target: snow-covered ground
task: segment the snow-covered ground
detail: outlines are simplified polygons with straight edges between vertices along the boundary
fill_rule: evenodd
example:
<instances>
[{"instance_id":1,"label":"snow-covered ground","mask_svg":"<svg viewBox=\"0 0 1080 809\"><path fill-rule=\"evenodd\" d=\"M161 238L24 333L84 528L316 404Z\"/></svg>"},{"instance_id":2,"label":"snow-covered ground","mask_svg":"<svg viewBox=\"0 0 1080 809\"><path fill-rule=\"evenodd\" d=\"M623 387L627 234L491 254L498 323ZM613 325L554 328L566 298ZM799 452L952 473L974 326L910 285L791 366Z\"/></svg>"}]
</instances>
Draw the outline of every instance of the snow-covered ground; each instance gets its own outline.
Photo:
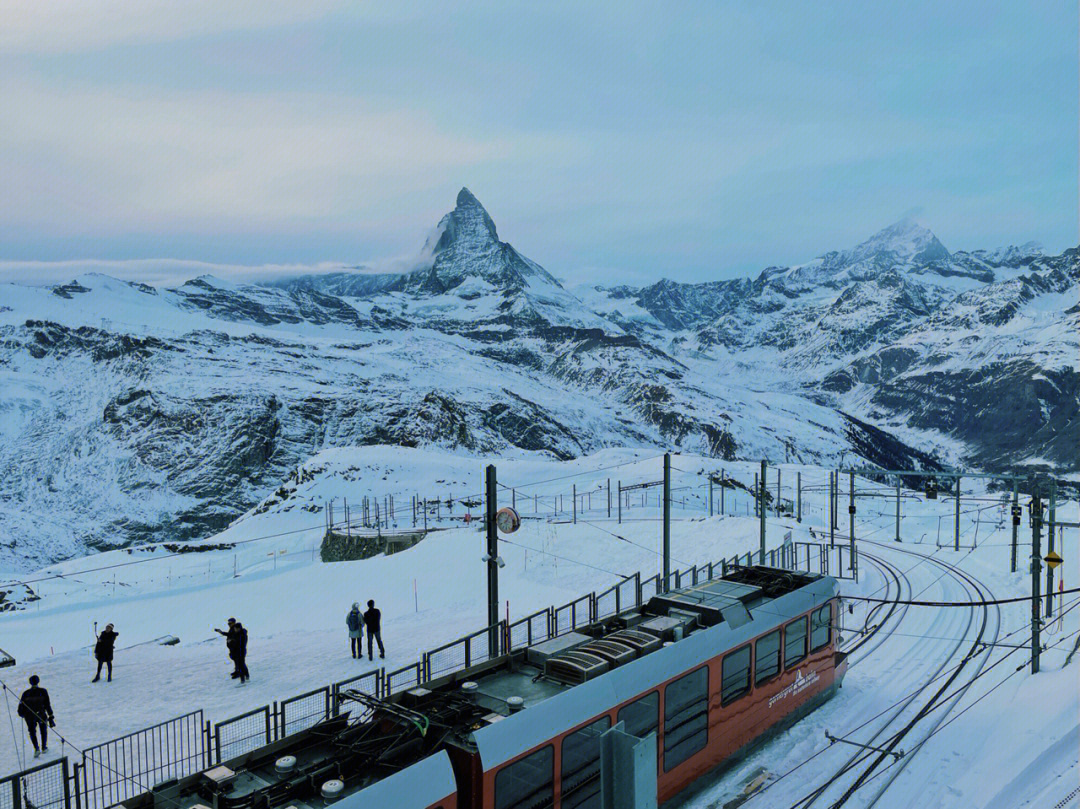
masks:
<instances>
[{"instance_id":1,"label":"snow-covered ground","mask_svg":"<svg viewBox=\"0 0 1080 809\"><path fill-rule=\"evenodd\" d=\"M483 462L474 458L401 448L371 447L327 451L310 460L298 476L207 544L232 547L174 555L161 548L110 552L53 566L24 578L40 599L0 616L0 646L20 661L0 677L16 694L36 672L52 695L59 733L81 748L201 707L215 721L370 669L375 664L350 659L343 618L351 602L374 598L383 612L388 670L412 663L425 651L484 625L483 533L460 519L483 489ZM843 688L835 699L681 801L688 807L724 806L762 767L769 774L765 791L748 799L746 807L789 806L828 780L857 749L827 742L823 732L878 745L911 718L961 662L979 631L997 644L970 657L945 693L944 706L929 713L899 745L906 756L857 790L849 805L867 807L885 784L878 806L1051 806L1077 784L1078 693L1075 664L1062 668L1080 625L1077 609L1044 636L1043 672L1034 677L1023 667L1029 620L1028 602L991 608L984 621L981 609L911 607L897 610L876 637L857 651ZM498 462L501 504L514 500L526 520L501 546L500 591L511 619L615 584L623 574L657 572L660 529L655 489L635 490L624 498L624 522L607 517L606 488L660 481L661 459L645 451L611 450L570 461L508 460ZM1019 573L1009 574L1011 527L994 494L964 488L960 552L952 550L952 501L904 493L901 543L895 543L895 490L858 479L857 535L861 550L860 581L842 583L846 595L884 595L891 565L905 575L905 598L968 602L975 591L936 560L968 573L996 599L1029 595L1030 528L1022 524ZM708 470L752 484L757 465L679 455L673 457L673 567L684 568L757 548L759 527L745 491L726 489L723 516L708 516ZM318 552L329 501L340 523L347 498L354 523L364 495L386 502L394 494L397 529L412 527L411 496L444 500L428 522L442 528L408 551L358 562L321 563ZM775 548L789 529L799 541L822 535L825 471L785 464L781 469L781 498L793 500L796 473L801 473L803 521L769 516L768 545ZM233 614L249 629L251 682L240 687L231 679L222 639L211 631ZM92 684L92 623L114 622L120 634L113 682ZM14 734L0 734L0 773L16 770L29 756L24 733L13 723ZM856 601L844 620L845 645L855 644L870 610ZM812 805L830 806L866 765L861 764ZM1066 550L1065 586L1077 585L1077 560ZM1077 521L1077 503L1059 506L1058 520ZM166 633L181 638L175 647L151 642ZM578 494L578 522L572 522L574 486ZM1074 548L1075 531L1065 533L1065 548ZM714 513L720 509L719 487L714 487Z\"/></svg>"}]
</instances>

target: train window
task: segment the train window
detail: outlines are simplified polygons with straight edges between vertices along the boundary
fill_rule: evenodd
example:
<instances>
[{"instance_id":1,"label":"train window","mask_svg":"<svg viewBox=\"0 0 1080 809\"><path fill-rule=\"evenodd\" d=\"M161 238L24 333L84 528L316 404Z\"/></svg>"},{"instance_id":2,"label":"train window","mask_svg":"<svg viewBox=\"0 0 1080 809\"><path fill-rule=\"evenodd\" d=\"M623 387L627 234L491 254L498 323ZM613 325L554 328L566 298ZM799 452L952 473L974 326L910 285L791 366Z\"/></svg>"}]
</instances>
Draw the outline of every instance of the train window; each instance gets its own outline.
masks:
<instances>
[{"instance_id":1,"label":"train window","mask_svg":"<svg viewBox=\"0 0 1080 809\"><path fill-rule=\"evenodd\" d=\"M807 619L803 617L785 625L785 668L790 668L805 658L807 654Z\"/></svg>"},{"instance_id":2,"label":"train window","mask_svg":"<svg viewBox=\"0 0 1080 809\"><path fill-rule=\"evenodd\" d=\"M600 806L600 735L611 728L610 718L606 716L566 736L562 743L561 776L561 806L565 809L580 809Z\"/></svg>"},{"instance_id":3,"label":"train window","mask_svg":"<svg viewBox=\"0 0 1080 809\"><path fill-rule=\"evenodd\" d=\"M665 690L664 759L664 770L669 771L705 747L707 740L708 716L708 667L704 666L670 683Z\"/></svg>"},{"instance_id":4,"label":"train window","mask_svg":"<svg viewBox=\"0 0 1080 809\"><path fill-rule=\"evenodd\" d=\"M722 705L727 705L750 690L750 646L747 645L726 655L722 664L722 675L721 698Z\"/></svg>"},{"instance_id":5,"label":"train window","mask_svg":"<svg viewBox=\"0 0 1080 809\"><path fill-rule=\"evenodd\" d=\"M780 629L761 637L755 644L755 684L760 684L776 675L780 669Z\"/></svg>"},{"instance_id":6,"label":"train window","mask_svg":"<svg viewBox=\"0 0 1080 809\"><path fill-rule=\"evenodd\" d=\"M828 603L811 614L811 651L816 651L829 645L831 638L831 634L830 619L831 621L830 605Z\"/></svg>"},{"instance_id":7,"label":"train window","mask_svg":"<svg viewBox=\"0 0 1080 809\"><path fill-rule=\"evenodd\" d=\"M654 691L623 707L617 714L617 722L624 722L624 732L639 738L643 738L658 729L659 721L659 693Z\"/></svg>"},{"instance_id":8,"label":"train window","mask_svg":"<svg viewBox=\"0 0 1080 809\"><path fill-rule=\"evenodd\" d=\"M553 745L547 746L499 770L495 778L494 809L529 809L551 805L554 799L553 781Z\"/></svg>"}]
</instances>

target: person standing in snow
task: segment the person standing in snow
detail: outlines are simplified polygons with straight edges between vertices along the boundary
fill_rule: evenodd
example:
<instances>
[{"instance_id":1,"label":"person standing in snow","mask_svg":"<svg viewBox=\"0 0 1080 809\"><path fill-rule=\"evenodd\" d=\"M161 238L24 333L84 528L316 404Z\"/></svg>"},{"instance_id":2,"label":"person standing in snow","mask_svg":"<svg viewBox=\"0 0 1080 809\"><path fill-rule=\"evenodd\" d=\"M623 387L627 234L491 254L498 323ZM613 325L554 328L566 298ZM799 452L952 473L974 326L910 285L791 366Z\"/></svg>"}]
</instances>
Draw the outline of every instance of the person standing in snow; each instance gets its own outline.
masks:
<instances>
[{"instance_id":1,"label":"person standing in snow","mask_svg":"<svg viewBox=\"0 0 1080 809\"><path fill-rule=\"evenodd\" d=\"M47 728L55 726L54 716L47 690L38 686L40 681L38 675L31 675L29 679L30 688L23 692L17 710L18 715L23 718L26 723L29 735L34 748L34 758L39 757L42 753L47 752ZM38 737L40 733L40 748Z\"/></svg>"},{"instance_id":2,"label":"person standing in snow","mask_svg":"<svg viewBox=\"0 0 1080 809\"><path fill-rule=\"evenodd\" d=\"M385 653L383 643L381 639L381 612L375 606L374 599L367 602L368 609L363 616L363 620L367 630L367 640L369 660L373 660L373 640L378 643L380 654L380 658L385 658Z\"/></svg>"},{"instance_id":3,"label":"person standing in snow","mask_svg":"<svg viewBox=\"0 0 1080 809\"><path fill-rule=\"evenodd\" d=\"M240 623L230 616L228 620L228 630L214 629L214 631L226 637L226 644L229 658L234 662L234 669L231 675L232 679L244 679L247 675L241 676L241 660L246 654L246 646L247 634ZM242 647L243 655L239 654ZM246 672L246 665L243 670Z\"/></svg>"},{"instance_id":4,"label":"person standing in snow","mask_svg":"<svg viewBox=\"0 0 1080 809\"><path fill-rule=\"evenodd\" d=\"M351 648L351 654L354 659L358 659L362 657L362 637L363 617L361 614L358 602L354 602L350 611L346 617L346 621Z\"/></svg>"},{"instance_id":5,"label":"person standing in snow","mask_svg":"<svg viewBox=\"0 0 1080 809\"><path fill-rule=\"evenodd\" d=\"M97 672L92 682L99 682L103 666L107 666L107 681L111 682L112 676L112 665L115 641L118 635L110 622L97 638L94 653L97 660Z\"/></svg>"},{"instance_id":6,"label":"person standing in snow","mask_svg":"<svg viewBox=\"0 0 1080 809\"><path fill-rule=\"evenodd\" d=\"M236 622L237 638L236 655L234 659L236 664L239 679L241 684L246 683L250 676L246 663L246 659L248 635L247 631L240 622Z\"/></svg>"}]
</instances>

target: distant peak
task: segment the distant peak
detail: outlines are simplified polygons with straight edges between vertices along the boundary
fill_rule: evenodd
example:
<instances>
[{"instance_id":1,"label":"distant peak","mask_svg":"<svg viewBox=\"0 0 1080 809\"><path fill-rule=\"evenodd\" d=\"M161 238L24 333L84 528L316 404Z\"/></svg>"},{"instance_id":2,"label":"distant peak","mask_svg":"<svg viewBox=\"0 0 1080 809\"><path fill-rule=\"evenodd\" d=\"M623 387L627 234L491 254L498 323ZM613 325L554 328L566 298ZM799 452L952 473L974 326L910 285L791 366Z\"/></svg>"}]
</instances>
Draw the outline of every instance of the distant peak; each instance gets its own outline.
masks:
<instances>
[{"instance_id":1,"label":"distant peak","mask_svg":"<svg viewBox=\"0 0 1080 809\"><path fill-rule=\"evenodd\" d=\"M456 201L456 207L460 208L474 206L484 209L479 201L467 187L462 187L457 196Z\"/></svg>"},{"instance_id":2,"label":"distant peak","mask_svg":"<svg viewBox=\"0 0 1080 809\"><path fill-rule=\"evenodd\" d=\"M936 236L919 218L909 215L879 231L851 251L851 257L858 261L878 254L891 253L897 260L923 263L948 257L949 253Z\"/></svg>"}]
</instances>

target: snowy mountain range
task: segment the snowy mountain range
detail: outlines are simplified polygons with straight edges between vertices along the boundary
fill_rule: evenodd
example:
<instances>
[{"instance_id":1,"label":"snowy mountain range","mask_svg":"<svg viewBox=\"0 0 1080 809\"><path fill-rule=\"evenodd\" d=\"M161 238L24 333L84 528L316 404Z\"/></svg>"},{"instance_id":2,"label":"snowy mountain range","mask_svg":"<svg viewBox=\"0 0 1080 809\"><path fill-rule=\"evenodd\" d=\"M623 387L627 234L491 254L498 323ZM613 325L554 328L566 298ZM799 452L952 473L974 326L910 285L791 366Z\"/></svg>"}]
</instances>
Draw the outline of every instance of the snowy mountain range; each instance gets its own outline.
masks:
<instances>
[{"instance_id":1,"label":"snowy mountain range","mask_svg":"<svg viewBox=\"0 0 1080 809\"><path fill-rule=\"evenodd\" d=\"M767 268L757 277L692 285L663 280L647 287L591 286L570 288L499 238L493 219L465 188L405 273L355 271L305 276L256 287L203 276L168 290L91 274L58 287L0 285L0 567L17 570L99 549L152 540L185 540L217 532L258 502L305 460L326 447L360 445L435 446L466 454L572 457L614 446L673 448L719 457L834 464L858 460L889 466L964 464L988 469L1050 468L1064 474L1080 472L1078 351L1080 250L1045 257L1036 245L953 254L926 228L905 219L850 250L831 252L802 266Z\"/></svg>"}]
</instances>

